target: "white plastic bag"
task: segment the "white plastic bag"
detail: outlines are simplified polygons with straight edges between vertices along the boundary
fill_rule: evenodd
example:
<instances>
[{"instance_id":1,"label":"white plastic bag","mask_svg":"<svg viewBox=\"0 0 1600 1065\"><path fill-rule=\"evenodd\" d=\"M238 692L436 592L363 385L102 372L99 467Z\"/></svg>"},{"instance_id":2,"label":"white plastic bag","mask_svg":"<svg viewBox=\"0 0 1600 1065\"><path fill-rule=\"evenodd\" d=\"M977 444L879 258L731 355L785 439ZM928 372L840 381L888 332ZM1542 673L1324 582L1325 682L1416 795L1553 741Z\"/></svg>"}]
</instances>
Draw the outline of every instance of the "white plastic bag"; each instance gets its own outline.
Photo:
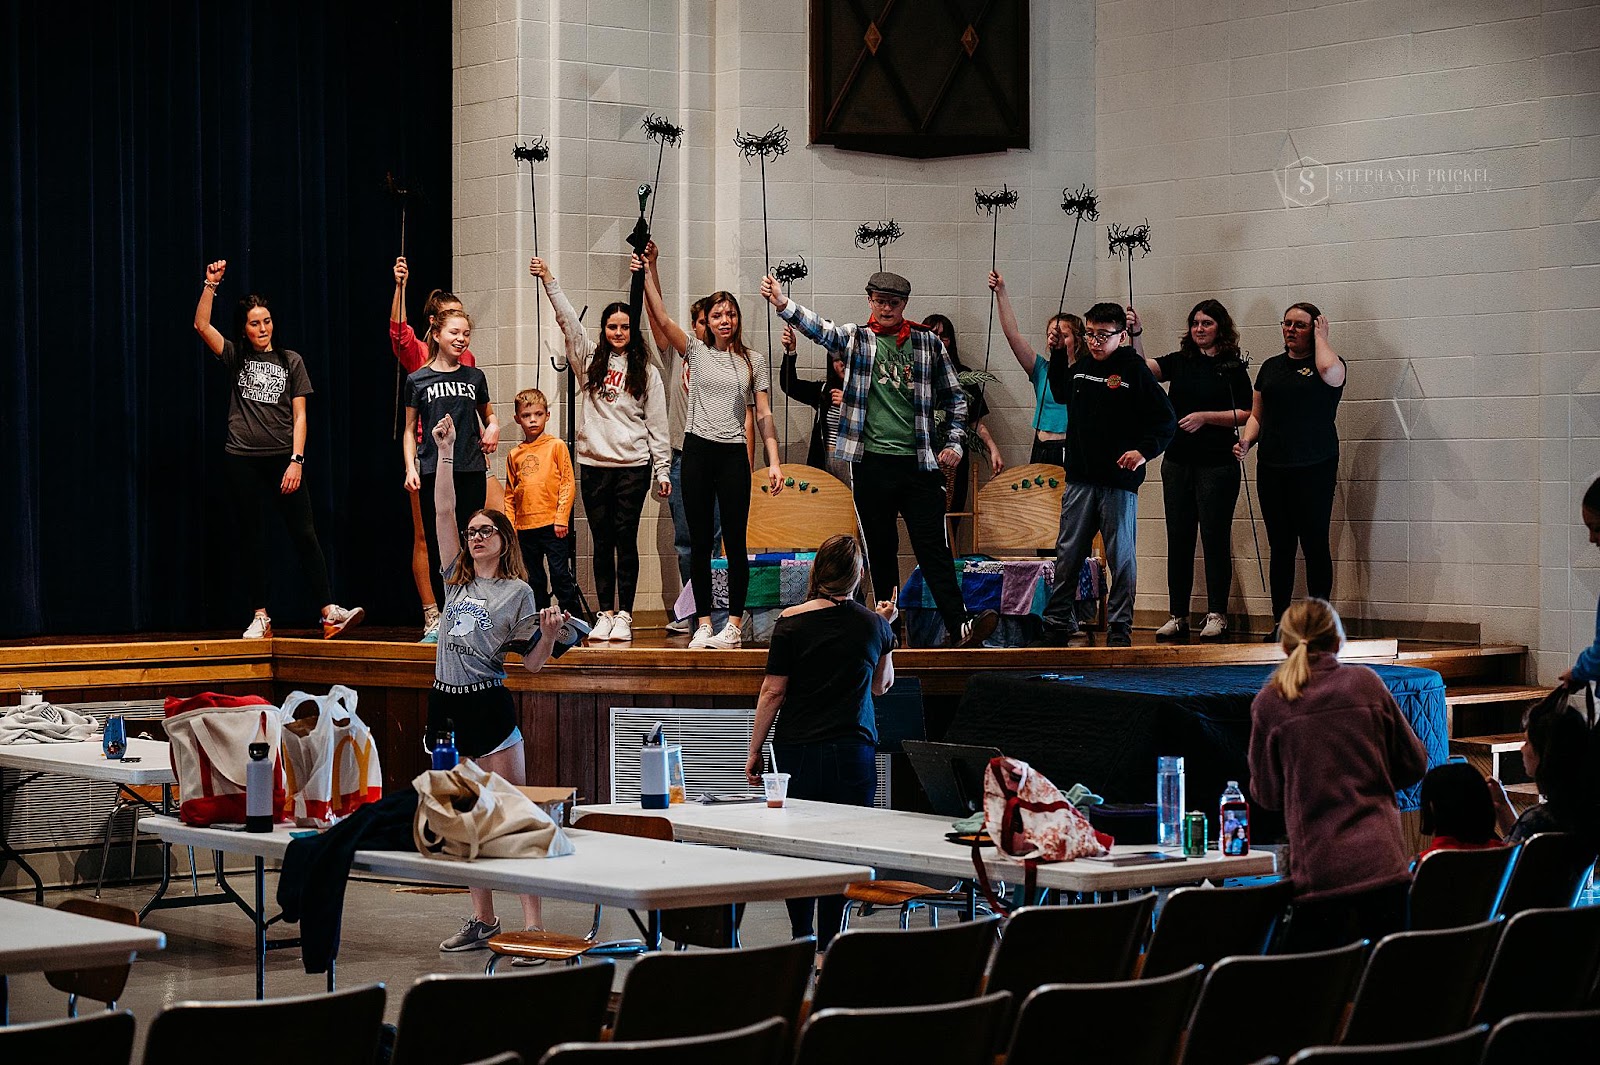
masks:
<instances>
[{"instance_id":1,"label":"white plastic bag","mask_svg":"<svg viewBox=\"0 0 1600 1065\"><path fill-rule=\"evenodd\" d=\"M382 796L381 766L370 729L357 715L358 693L343 685L335 685L326 695L318 696L300 691L292 692L280 710L283 763L286 775L288 812L301 827L325 828L367 803L375 801Z\"/></svg>"}]
</instances>

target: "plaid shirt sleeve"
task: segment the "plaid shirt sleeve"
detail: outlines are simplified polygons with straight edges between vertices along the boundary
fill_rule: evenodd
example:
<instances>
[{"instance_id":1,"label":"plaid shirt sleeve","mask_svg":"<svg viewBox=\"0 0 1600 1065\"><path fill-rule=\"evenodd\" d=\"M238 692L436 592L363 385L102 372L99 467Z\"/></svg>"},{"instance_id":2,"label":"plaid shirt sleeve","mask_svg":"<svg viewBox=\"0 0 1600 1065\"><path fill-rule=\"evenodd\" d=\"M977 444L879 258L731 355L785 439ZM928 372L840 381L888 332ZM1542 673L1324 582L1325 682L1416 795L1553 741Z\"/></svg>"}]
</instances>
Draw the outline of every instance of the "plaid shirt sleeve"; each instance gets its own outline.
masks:
<instances>
[{"instance_id":1,"label":"plaid shirt sleeve","mask_svg":"<svg viewBox=\"0 0 1600 1065\"><path fill-rule=\"evenodd\" d=\"M952 448L959 454L964 451L968 406L965 391L960 385L955 369L942 343L930 333L922 334L913 333L931 341L928 352L931 381L918 381L916 393L919 403L918 417L919 431L925 417L929 442L926 457L921 461L925 469L937 467L935 451L931 444L934 422L931 410L935 404L946 413L944 447ZM928 406L926 412L920 408L923 402Z\"/></svg>"},{"instance_id":2,"label":"plaid shirt sleeve","mask_svg":"<svg viewBox=\"0 0 1600 1065\"><path fill-rule=\"evenodd\" d=\"M826 348L844 353L845 375L838 433L834 445L834 455L843 461L859 462L862 456L867 402L876 343L870 332L854 324L836 325L790 299L779 315L807 337Z\"/></svg>"}]
</instances>

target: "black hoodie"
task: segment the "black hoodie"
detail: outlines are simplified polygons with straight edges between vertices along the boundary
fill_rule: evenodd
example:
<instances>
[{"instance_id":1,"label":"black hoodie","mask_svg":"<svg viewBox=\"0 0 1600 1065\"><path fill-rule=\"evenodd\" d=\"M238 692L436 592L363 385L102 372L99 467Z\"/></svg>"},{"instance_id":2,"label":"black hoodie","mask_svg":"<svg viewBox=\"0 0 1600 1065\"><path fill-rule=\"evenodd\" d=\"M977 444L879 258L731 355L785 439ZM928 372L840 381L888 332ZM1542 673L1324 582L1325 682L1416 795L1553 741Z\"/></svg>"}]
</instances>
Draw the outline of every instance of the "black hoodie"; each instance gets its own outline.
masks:
<instances>
[{"instance_id":1,"label":"black hoodie","mask_svg":"<svg viewBox=\"0 0 1600 1065\"><path fill-rule=\"evenodd\" d=\"M1123 346L1102 361L1084 355L1069 365L1063 360L1051 360L1048 379L1053 398L1067 407L1066 474L1069 483L1102 486L1134 491L1143 483L1148 463L1165 450L1176 432L1176 418L1169 399L1133 347ZM1116 465L1119 456L1130 450L1140 451L1147 463L1130 472Z\"/></svg>"}]
</instances>

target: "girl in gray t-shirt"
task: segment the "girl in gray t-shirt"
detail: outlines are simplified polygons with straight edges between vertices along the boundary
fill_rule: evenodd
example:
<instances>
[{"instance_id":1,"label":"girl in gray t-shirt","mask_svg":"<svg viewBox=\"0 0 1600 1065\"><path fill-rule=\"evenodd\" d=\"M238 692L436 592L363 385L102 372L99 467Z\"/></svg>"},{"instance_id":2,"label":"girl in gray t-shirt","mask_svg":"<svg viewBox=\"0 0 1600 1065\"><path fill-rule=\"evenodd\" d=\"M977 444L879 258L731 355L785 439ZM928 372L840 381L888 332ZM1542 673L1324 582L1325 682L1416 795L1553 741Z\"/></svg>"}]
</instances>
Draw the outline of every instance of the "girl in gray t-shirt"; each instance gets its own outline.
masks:
<instances>
[{"instance_id":1,"label":"girl in gray t-shirt","mask_svg":"<svg viewBox=\"0 0 1600 1065\"><path fill-rule=\"evenodd\" d=\"M503 687L505 654L516 651L529 672L538 672L550 656L560 630L571 618L558 608L537 609L512 523L501 511L478 509L465 521L466 542L441 565L447 592L439 630L434 681L428 704L428 739L446 730L453 731L458 752L516 785L525 784L524 746L511 694ZM441 951L473 950L500 930L491 890L474 888L470 892L473 908L461 931L442 942ZM442 545L457 543L455 478L444 474L433 479L436 531ZM447 414L430 430L442 465L449 465L455 452L456 427ZM540 899L527 895L521 897L525 928L543 928Z\"/></svg>"}]
</instances>

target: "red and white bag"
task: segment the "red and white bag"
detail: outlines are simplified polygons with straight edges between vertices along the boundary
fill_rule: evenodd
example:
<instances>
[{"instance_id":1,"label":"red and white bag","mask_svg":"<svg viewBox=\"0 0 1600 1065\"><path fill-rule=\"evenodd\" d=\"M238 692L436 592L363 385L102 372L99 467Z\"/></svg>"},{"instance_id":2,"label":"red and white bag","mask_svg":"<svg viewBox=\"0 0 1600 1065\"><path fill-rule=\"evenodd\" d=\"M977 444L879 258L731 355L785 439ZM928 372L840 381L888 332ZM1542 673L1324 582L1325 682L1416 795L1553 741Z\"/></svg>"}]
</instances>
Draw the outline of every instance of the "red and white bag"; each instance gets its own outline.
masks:
<instances>
[{"instance_id":1,"label":"red and white bag","mask_svg":"<svg viewBox=\"0 0 1600 1065\"><path fill-rule=\"evenodd\" d=\"M280 749L281 726L279 708L257 696L231 696L208 692L186 699L168 698L165 702L165 724L178 791L180 820L190 825L244 824L246 816L246 780L249 744L265 741L274 753L274 811L284 809L284 779Z\"/></svg>"},{"instance_id":2,"label":"red and white bag","mask_svg":"<svg viewBox=\"0 0 1600 1065\"><path fill-rule=\"evenodd\" d=\"M1000 756L991 760L984 776L984 830L998 852L1023 862L1025 873L1024 899L1033 896L1037 864L1107 854L1115 839L1097 830L1049 779L1020 760ZM992 890L979 848L975 846L973 854L980 886L997 913L1007 911Z\"/></svg>"},{"instance_id":3,"label":"red and white bag","mask_svg":"<svg viewBox=\"0 0 1600 1065\"><path fill-rule=\"evenodd\" d=\"M347 686L337 685L322 697L299 691L291 693L280 711L282 728L282 759L286 776L287 800L284 810L299 826L326 828L365 804L382 798L382 773L370 728L356 714L358 694Z\"/></svg>"}]
</instances>

